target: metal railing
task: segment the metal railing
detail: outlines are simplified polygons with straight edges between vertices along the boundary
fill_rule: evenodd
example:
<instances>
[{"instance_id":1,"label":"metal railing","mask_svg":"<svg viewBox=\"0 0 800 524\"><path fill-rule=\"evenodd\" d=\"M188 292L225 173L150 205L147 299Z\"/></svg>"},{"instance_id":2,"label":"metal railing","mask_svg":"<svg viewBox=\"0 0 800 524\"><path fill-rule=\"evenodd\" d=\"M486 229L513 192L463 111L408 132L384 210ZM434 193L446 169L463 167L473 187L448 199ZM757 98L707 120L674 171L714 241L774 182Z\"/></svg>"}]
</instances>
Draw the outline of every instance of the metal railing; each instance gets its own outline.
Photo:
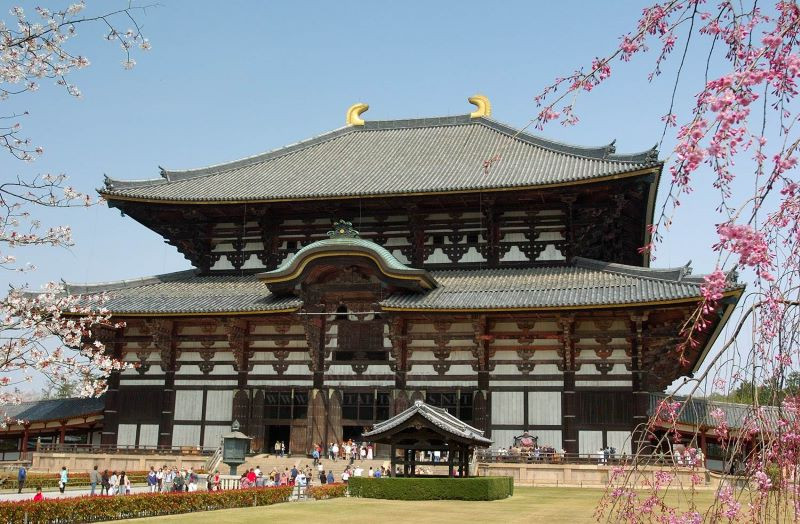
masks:
<instances>
[{"instance_id":1,"label":"metal railing","mask_svg":"<svg viewBox=\"0 0 800 524\"><path fill-rule=\"evenodd\" d=\"M549 451L538 451L533 450L513 451L479 450L475 452L475 460L479 463L543 464L572 464L603 465L607 466L625 464L632 464L656 466L674 466L691 468L705 466L696 460L688 462L684 461L676 461L671 455L661 454L645 454L637 456L617 453L601 454L597 452L593 453L564 453Z\"/></svg>"},{"instance_id":2,"label":"metal railing","mask_svg":"<svg viewBox=\"0 0 800 524\"><path fill-rule=\"evenodd\" d=\"M208 459L205 465L205 471L211 473L215 471L219 466L221 462L222 458L222 446L220 445Z\"/></svg>"}]
</instances>

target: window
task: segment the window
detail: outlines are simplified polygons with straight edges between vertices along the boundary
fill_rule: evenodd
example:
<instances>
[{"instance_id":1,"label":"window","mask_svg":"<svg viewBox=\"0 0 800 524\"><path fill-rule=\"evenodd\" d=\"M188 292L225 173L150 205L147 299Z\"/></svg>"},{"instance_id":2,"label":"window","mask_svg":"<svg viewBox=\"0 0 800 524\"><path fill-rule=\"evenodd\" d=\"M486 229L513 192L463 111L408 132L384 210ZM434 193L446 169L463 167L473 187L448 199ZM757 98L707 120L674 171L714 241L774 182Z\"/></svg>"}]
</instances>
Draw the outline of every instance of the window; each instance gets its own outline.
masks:
<instances>
[{"instance_id":1,"label":"window","mask_svg":"<svg viewBox=\"0 0 800 524\"><path fill-rule=\"evenodd\" d=\"M472 422L472 399L473 395L471 391L464 391L459 394L455 392L428 392L426 402L433 406L445 409L452 415L467 423Z\"/></svg>"},{"instance_id":2,"label":"window","mask_svg":"<svg viewBox=\"0 0 800 524\"><path fill-rule=\"evenodd\" d=\"M334 355L334 361L353 361L357 360L380 361L388 360L388 354L383 345L384 340L383 333L384 329L383 322L377 321L342 321L338 323L337 338L338 348Z\"/></svg>"},{"instance_id":3,"label":"window","mask_svg":"<svg viewBox=\"0 0 800 524\"><path fill-rule=\"evenodd\" d=\"M267 419L301 419L306 418L307 414L308 395L306 391L295 391L293 395L291 391L267 391L265 395L265 414Z\"/></svg>"},{"instance_id":4,"label":"window","mask_svg":"<svg viewBox=\"0 0 800 524\"><path fill-rule=\"evenodd\" d=\"M355 420L366 422L372 422L385 420L389 418L390 408L390 395L386 392L348 392L343 394L342 401L342 419Z\"/></svg>"}]
</instances>

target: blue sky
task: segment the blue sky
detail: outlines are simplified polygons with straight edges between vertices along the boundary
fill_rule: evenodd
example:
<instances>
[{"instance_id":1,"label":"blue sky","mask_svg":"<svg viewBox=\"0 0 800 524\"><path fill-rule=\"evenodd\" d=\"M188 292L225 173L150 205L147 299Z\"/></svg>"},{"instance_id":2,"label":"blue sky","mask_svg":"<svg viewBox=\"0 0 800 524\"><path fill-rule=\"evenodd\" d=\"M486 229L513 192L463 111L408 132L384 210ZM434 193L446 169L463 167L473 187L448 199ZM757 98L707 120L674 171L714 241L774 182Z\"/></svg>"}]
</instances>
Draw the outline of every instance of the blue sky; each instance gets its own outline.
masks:
<instances>
[{"instance_id":1,"label":"blue sky","mask_svg":"<svg viewBox=\"0 0 800 524\"><path fill-rule=\"evenodd\" d=\"M404 118L468 113L472 108L465 98L480 91L491 99L494 119L522 127L538 112L532 98L546 84L616 47L619 35L634 26L644 2L477 2L457 1L354 2L224 2L163 0L139 19L154 49L135 55L138 65L131 71L122 70L120 48L103 40L101 26L82 26L72 46L88 56L93 65L69 78L83 91L83 99L75 100L53 86L43 85L39 92L5 101L7 111L29 110L32 115L23 121L26 135L45 147L46 154L30 166L0 155L3 177L49 172L69 174L72 185L85 192L101 186L104 174L123 179L158 177L158 167L187 168L222 162L268 150L342 126L346 108L357 101L371 104L366 119ZM44 214L49 222L71 224L77 245L70 250L46 249L17 253L19 259L35 263L40 269L21 278L35 287L48 279L94 282L144 276L188 268L188 262L153 232L103 206ZM615 64L613 80L580 99L577 108L582 122L568 129L553 123L541 135L582 145L605 144L616 138L618 153L648 149L660 139L671 83L666 79L646 82L652 56ZM715 237L712 225L720 220L708 204L715 195L703 187L685 201L664 244L660 246L654 266L682 265L691 258L696 272L712 271L716 260L710 249ZM690 83L678 90L685 107L698 82L690 71ZM126 2L89 2L89 13L124 6Z\"/></svg>"}]
</instances>

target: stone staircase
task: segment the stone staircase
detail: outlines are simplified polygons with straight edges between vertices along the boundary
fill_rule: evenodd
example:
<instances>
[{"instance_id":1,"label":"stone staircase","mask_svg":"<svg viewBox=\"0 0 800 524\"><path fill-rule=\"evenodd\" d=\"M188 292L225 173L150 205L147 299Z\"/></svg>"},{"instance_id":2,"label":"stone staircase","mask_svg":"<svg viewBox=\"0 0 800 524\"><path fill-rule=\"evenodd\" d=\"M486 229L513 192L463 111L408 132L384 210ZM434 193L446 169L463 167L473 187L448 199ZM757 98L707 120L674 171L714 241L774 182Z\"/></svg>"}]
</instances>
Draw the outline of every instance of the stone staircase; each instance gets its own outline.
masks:
<instances>
[{"instance_id":1,"label":"stone staircase","mask_svg":"<svg viewBox=\"0 0 800 524\"><path fill-rule=\"evenodd\" d=\"M245 463L237 468L237 472L242 473L247 469L259 467L266 477L274 469L279 472L283 472L286 467L290 470L294 466L305 468L307 465L311 465L316 475L316 469L313 465L313 459L309 457L299 455L287 456L282 458L273 454L261 454L248 457ZM322 463L326 473L331 469L337 482L341 481L341 474L349 463L349 461L343 460L330 461L326 459L322 459ZM370 465L375 470L382 466L389 467L389 459L374 459L372 460L356 460L353 464L353 468L359 466L363 468L365 477ZM228 468L223 463L220 470Z\"/></svg>"},{"instance_id":2,"label":"stone staircase","mask_svg":"<svg viewBox=\"0 0 800 524\"><path fill-rule=\"evenodd\" d=\"M273 454L260 454L248 457L245 463L236 469L240 474L247 469L259 467L265 476L269 475L273 468L280 473L286 468L290 470L294 465L304 468L310 464L315 474L314 480L316 484L317 471L313 464L313 458L299 455L280 457ZM390 465L389 458L380 458L371 460L354 460L351 470L359 466L364 469L364 476L366 476L370 466L375 470L379 470L381 466L388 468ZM325 471L332 471L337 482L341 482L341 474L350 462L342 459L334 461L326 459L321 459ZM447 463L435 466L423 466L428 472L439 475L447 475ZM221 463L219 471L227 473L227 466Z\"/></svg>"}]
</instances>

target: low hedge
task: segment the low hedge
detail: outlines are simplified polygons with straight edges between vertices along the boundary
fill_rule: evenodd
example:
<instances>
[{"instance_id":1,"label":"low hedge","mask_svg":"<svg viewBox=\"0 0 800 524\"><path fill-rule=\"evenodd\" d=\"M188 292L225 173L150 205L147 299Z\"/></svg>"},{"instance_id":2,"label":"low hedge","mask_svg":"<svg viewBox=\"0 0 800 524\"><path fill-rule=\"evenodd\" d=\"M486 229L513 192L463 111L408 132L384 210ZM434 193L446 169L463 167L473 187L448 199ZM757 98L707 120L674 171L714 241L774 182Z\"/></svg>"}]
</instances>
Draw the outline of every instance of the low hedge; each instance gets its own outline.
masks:
<instances>
[{"instance_id":1,"label":"low hedge","mask_svg":"<svg viewBox=\"0 0 800 524\"><path fill-rule=\"evenodd\" d=\"M346 496L348 487L343 483L337 483L333 484L328 484L308 487L306 491L306 495L316 500L321 500L333 498L337 498Z\"/></svg>"},{"instance_id":2,"label":"low hedge","mask_svg":"<svg viewBox=\"0 0 800 524\"><path fill-rule=\"evenodd\" d=\"M0 502L0 523L63 524L105 521L112 521L120 519L149 517L223 509L269 505L289 501L293 486L281 486L228 491L139 494L123 496L90 496L58 499L47 499L37 502L31 500L18 502Z\"/></svg>"},{"instance_id":3,"label":"low hedge","mask_svg":"<svg viewBox=\"0 0 800 524\"><path fill-rule=\"evenodd\" d=\"M506 498L513 495L513 477L434 478L408 477L395 478L385 478L351 477L349 481L349 491L352 496L368 498L376 498L402 500L494 500Z\"/></svg>"}]
</instances>

